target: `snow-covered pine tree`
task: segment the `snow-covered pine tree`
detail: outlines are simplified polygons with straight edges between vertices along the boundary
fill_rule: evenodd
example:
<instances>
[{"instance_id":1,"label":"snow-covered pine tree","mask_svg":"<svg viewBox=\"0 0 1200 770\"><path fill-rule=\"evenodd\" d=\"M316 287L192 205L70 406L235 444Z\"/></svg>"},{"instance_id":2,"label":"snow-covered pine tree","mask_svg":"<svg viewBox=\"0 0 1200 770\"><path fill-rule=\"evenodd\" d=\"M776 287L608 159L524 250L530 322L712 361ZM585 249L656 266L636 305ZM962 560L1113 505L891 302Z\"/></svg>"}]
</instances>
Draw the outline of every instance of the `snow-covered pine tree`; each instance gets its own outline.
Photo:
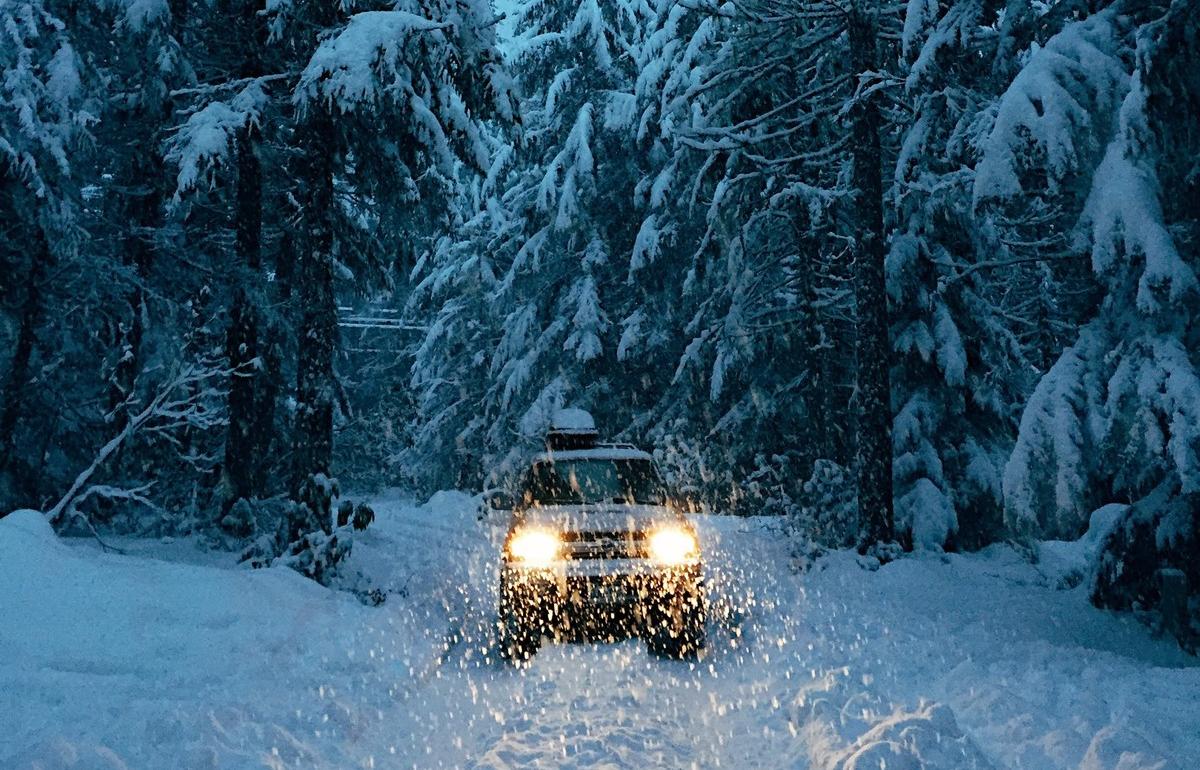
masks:
<instances>
[{"instance_id":1,"label":"snow-covered pine tree","mask_svg":"<svg viewBox=\"0 0 1200 770\"><path fill-rule=\"evenodd\" d=\"M171 182L164 156L166 137L175 124L175 103L170 91L192 83L192 71L182 42L188 9L187 0L106 0L98 4L106 11L106 18L95 20L101 25L111 24L112 30L78 23L78 33L90 36L88 49L96 54L106 82L95 134L98 143L109 151L96 157L96 175L104 182L101 200L113 225L112 236L123 268L120 275L127 298L125 308L110 307L107 334L110 348L108 408L117 427L123 421L138 378L157 347L175 333L166 323L162 329L147 328L166 315L152 305L146 289L159 283L151 273L172 268L160 263L159 256L170 244L166 211Z\"/></svg>"},{"instance_id":2,"label":"snow-covered pine tree","mask_svg":"<svg viewBox=\"0 0 1200 770\"><path fill-rule=\"evenodd\" d=\"M218 265L224 279L194 301L218 316L220 343L214 337L205 344L220 344L231 372L228 395L228 427L215 494L215 514L220 521L239 498L265 498L287 491L286 414L279 414L279 401L295 371L289 328L294 309L294 222L288 220L295 203L292 88L297 55L290 45L270 43L268 19L254 2L228 1L193 9L192 55L198 83L177 93L185 119L171 138L168 157L175 175L172 208L176 219L186 224L190 248L204 262Z\"/></svg>"},{"instance_id":3,"label":"snow-covered pine tree","mask_svg":"<svg viewBox=\"0 0 1200 770\"><path fill-rule=\"evenodd\" d=\"M6 240L27 261L33 253L46 256L39 279L12 283L11 291L26 290L20 300L26 323L5 328L19 329L13 370L5 370L15 389L36 368L38 385L11 401L21 439L11 454L23 505L41 507L56 499L121 430L125 412L142 409L170 371L207 353L190 343L204 323L202 308L186 305L197 286L196 276L210 272L203 255L186 251L181 223L166 217L162 140L172 126L167 89L190 79L182 46L183 4L114 2L67 4L51 3L6 4L15 22L7 25L4 50L29 69L6 78L12 98L23 102L20 122L2 135L14 158L24 156L11 179L24 185L41 176L34 199L43 215L57 210L55 227L42 227L43 239L27 229ZM93 474L96 485L85 491L87 516L107 520L121 514L122 525L154 527L168 518L176 525L188 517L196 485L209 469L211 421L202 430L193 423L174 430L151 431L121 445ZM41 127L53 123L62 128L62 146L39 157L29 149ZM23 206L15 197L0 206L0 219L16 227ZM144 494L130 495L128 490L144 488L148 475L154 475L155 506ZM169 243L178 259L151 260L154 250ZM205 410L212 406L208 389L202 394ZM14 261L15 275L31 276Z\"/></svg>"},{"instance_id":4,"label":"snow-covered pine tree","mask_svg":"<svg viewBox=\"0 0 1200 770\"><path fill-rule=\"evenodd\" d=\"M1053 229L1069 227L1071 216L1079 217L1088 189L1077 180L1091 180L1106 145L1114 135L1120 102L1128 89L1129 31L1126 20L1112 10L1067 25L1029 58L998 103L993 123L981 146L981 157L976 169L974 198L979 216L1016 241L1027 231L1025 223L1030 216L1049 223ZM1086 332L1042 378L1025 409L1016 450L1006 469L1004 488L1006 524L1019 536L1071 537L1086 528L1088 515L1103 492L1087 469L1093 467L1089 421L1095 418L1101 400L1100 379L1085 381L1089 369L1080 356L1096 357L1098 350L1086 350L1090 336ZM1053 244L1043 242L1039 251Z\"/></svg>"},{"instance_id":5,"label":"snow-covered pine tree","mask_svg":"<svg viewBox=\"0 0 1200 770\"><path fill-rule=\"evenodd\" d=\"M0 290L5 317L3 340L11 356L5 363L0 402L0 509L36 504L36 458L18 446L17 435L35 403L31 386L41 326L46 322L52 273L75 254L82 181L71 155L85 137L92 115L88 113L84 85L89 76L64 21L70 9L62 3L37 1L0 4L0 271L5 277Z\"/></svg>"},{"instance_id":6,"label":"snow-covered pine tree","mask_svg":"<svg viewBox=\"0 0 1200 770\"><path fill-rule=\"evenodd\" d=\"M423 268L417 301L435 306L435 318L414 365L414 383L421 393L421 422L415 453L441 481L477 480L509 450L524 451L538 441L552 410L567 399L595 410L600 421L612 428L626 423L637 404L618 363L615 321L637 288L625 282L636 233L629 211L638 176L631 127L637 50L645 27L645 10L638 2L531 0L518 8L512 65L526 97L519 141L496 152L492 170L468 206L461 238L443 240Z\"/></svg>"},{"instance_id":7,"label":"snow-covered pine tree","mask_svg":"<svg viewBox=\"0 0 1200 770\"><path fill-rule=\"evenodd\" d=\"M1080 199L1076 246L1087 254L1105 294L1094 317L1039 383L1024 412L1017 443L1004 478L1006 519L1015 532L1027 537L1072 537L1087 529L1090 512L1105 502L1135 503L1108 543L1096 598L1120 606L1157 601L1153 570L1164 564L1191 571L1195 588L1194 559L1182 557L1197 543L1195 498L1200 489L1200 381L1197 267L1197 138L1193 121L1200 95L1195 73L1199 57L1197 8L1187 2L1164 2L1129 8L1113 8L1067 26L1028 62L1006 97L991 138L992 185L981 192L1013 195L1022 192L1020 169L1029 162L1029 137L1042 152L1034 157L1051 181L1051 193L1068 194L1056 185L1068 172ZM1058 99L1046 89L1073 89Z\"/></svg>"},{"instance_id":8,"label":"snow-covered pine tree","mask_svg":"<svg viewBox=\"0 0 1200 770\"><path fill-rule=\"evenodd\" d=\"M1032 387L1025 358L1027 326L1014 328L1012 322L1028 312L1014 276L1034 275L1026 266L1035 255L998 254L972 211L972 192L979 145L986 135L989 111L1003 85L994 75L995 60L1006 47L1019 44L991 26L988 3L972 0L940 5L914 0L907 7L901 42L908 69L905 90L914 114L902 134L889 201L895 223L886 267L892 316L895 483L897 528L917 546L979 546L1001 536L1003 529L1001 479L1016 428L1016 409Z\"/></svg>"},{"instance_id":9,"label":"snow-covered pine tree","mask_svg":"<svg viewBox=\"0 0 1200 770\"><path fill-rule=\"evenodd\" d=\"M1040 382L1024 413L1016 446L1003 483L1009 524L1024 536L1074 536L1088 527L1090 511L1109 501L1134 503L1107 541L1094 599L1113 606L1153 605L1159 600L1156 569L1169 566L1186 571L1194 595L1200 583L1193 556L1200 539L1197 501L1200 490L1200 322L1199 250L1200 224L1196 158L1200 149L1193 119L1200 104L1200 11L1190 2L1165 2L1106 11L1063 29L1058 38L1082 50L1087 43L1105 52L1075 66L1102 95L1107 110L1094 110L1085 121L1059 122L1060 131L1042 135L1061 159L1071 147L1099 147L1077 174L1088 180L1075 243L1086 253L1105 294L1096 314ZM1026 68L1044 82L1063 82L1049 63L1031 60ZM1009 134L993 134L998 151L1014 146ZM1098 71L1108 78L1095 87Z\"/></svg>"},{"instance_id":10,"label":"snow-covered pine tree","mask_svg":"<svg viewBox=\"0 0 1200 770\"><path fill-rule=\"evenodd\" d=\"M871 3L843 6L798 0L794 2L752 2L668 11L642 76L648 101L642 117L643 134L669 148L671 159L649 187L657 197L678 196L648 224L669 234L693 256L683 287L704 298L684 329L690 341L677 371L699 373L715 403L723 390L745 396L717 410L722 431L736 426L743 446L715 450L736 455L777 445L778 450L739 468L738 477L781 451L806 455L801 470L823 455L843 461L859 447L867 453L859 464L873 493L868 539L890 539L890 472L890 439L886 306L882 279L884 231L881 173L890 148L891 114L875 101L894 84L879 74L877 47L894 35L876 36L876 25L892 28L896 20ZM826 420L828 415L848 412L851 392L868 420ZM701 236L692 241L685 220L702 203ZM855 350L855 341L883 347L877 354ZM854 293L862 294L860 320L854 312ZM855 440L854 428L872 435L866 443ZM857 391L845 386L863 375ZM797 494L806 473L794 479ZM704 405L684 406L695 414Z\"/></svg>"},{"instance_id":11,"label":"snow-covered pine tree","mask_svg":"<svg viewBox=\"0 0 1200 770\"><path fill-rule=\"evenodd\" d=\"M718 7L663 4L643 52L638 83L638 139L649 159L637 192L644 211L635 256L634 269L645 284L656 287L631 314L621 347L630 353L678 362L659 388L655 405L638 416L685 484L700 486L716 505L749 511L789 506L819 457L845 462L852 445L846 423L834 418L848 395L849 351L835 342L850 335L852 310L841 243L836 241L834 205L838 199L836 107L823 101L832 66L824 51L808 56L822 35L797 4L755 3ZM742 478L779 478L790 490L774 484L740 484Z\"/></svg>"},{"instance_id":12,"label":"snow-covered pine tree","mask_svg":"<svg viewBox=\"0 0 1200 770\"><path fill-rule=\"evenodd\" d=\"M479 170L488 165L480 121L495 118L511 122L515 113L510 84L495 47L494 22L489 4L480 0L412 0L377 10L361 10L344 19L327 3L297 2L276 7L278 36L300 54L303 70L293 96L299 112L294 141L300 157L299 222L302 236L297 253L296 277L299 303L297 379L292 494L299 500L325 499L313 492L331 473L334 407L337 389L333 367L337 336L335 274L350 279L355 259L366 268L391 261L377 252L381 242L402 255L401 241L446 221L437 211L454 190L460 163ZM328 528L328 510L314 510L306 528Z\"/></svg>"}]
</instances>

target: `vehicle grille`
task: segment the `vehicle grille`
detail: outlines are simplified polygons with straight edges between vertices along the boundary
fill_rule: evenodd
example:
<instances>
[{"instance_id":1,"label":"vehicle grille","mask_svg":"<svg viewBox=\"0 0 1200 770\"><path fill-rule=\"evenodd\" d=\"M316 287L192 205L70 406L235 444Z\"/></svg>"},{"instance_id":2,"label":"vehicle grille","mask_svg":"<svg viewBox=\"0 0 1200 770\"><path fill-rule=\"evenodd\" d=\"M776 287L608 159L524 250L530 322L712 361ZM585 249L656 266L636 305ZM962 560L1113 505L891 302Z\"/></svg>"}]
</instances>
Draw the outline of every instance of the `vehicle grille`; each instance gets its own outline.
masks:
<instances>
[{"instance_id":1,"label":"vehicle grille","mask_svg":"<svg viewBox=\"0 0 1200 770\"><path fill-rule=\"evenodd\" d=\"M583 531L564 533L563 537L566 545L566 555L568 559L611 559L644 558L646 553L645 533L625 531Z\"/></svg>"}]
</instances>

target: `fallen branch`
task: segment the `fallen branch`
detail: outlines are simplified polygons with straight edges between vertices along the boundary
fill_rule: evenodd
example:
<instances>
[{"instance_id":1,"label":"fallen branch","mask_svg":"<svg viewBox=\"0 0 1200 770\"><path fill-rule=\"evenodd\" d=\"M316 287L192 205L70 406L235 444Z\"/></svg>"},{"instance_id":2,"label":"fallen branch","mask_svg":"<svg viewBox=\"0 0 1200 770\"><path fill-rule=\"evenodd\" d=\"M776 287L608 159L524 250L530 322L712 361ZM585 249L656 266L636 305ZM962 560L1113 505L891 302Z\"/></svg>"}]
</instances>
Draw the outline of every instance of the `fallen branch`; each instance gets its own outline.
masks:
<instances>
[{"instance_id":1,"label":"fallen branch","mask_svg":"<svg viewBox=\"0 0 1200 770\"><path fill-rule=\"evenodd\" d=\"M190 427L203 430L221 424L221 417L210 410L206 402L219 391L208 383L231 374L228 370L189 364L179 369L160 386L148 404L140 411L129 416L123 429L101 447L88 467L80 473L56 505L49 510L46 515L51 524L58 524L64 517L75 515L77 505L90 496L100 496L149 503L144 494L150 487L150 483L129 490L105 485L94 485L90 482L108 460L141 431L164 432ZM134 401L132 395L125 405L130 406Z\"/></svg>"}]
</instances>

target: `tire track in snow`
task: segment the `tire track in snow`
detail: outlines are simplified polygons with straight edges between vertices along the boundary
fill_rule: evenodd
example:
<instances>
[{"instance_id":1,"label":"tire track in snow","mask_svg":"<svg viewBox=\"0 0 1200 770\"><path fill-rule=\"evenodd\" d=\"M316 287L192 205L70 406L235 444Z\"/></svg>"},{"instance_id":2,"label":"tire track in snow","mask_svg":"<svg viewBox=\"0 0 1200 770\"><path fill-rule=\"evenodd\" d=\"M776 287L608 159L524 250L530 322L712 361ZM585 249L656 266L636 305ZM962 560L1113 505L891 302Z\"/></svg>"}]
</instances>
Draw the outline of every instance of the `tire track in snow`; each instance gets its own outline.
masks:
<instances>
[{"instance_id":1,"label":"tire track in snow","mask_svg":"<svg viewBox=\"0 0 1200 770\"><path fill-rule=\"evenodd\" d=\"M504 724L491 743L470 766L473 770L516 770L520 768L584 768L717 767L720 759L705 749L685 714L667 706L655 687L655 668L635 640L609 648L550 647L523 673L516 716Z\"/></svg>"},{"instance_id":2,"label":"tire track in snow","mask_svg":"<svg viewBox=\"0 0 1200 770\"><path fill-rule=\"evenodd\" d=\"M779 749L792 740L787 731L787 712L769 693L778 683L765 682L755 663L761 636L758 613L772 615L773 598L752 593L771 583L753 575L774 562L774 543L730 520L715 525L699 521L709 567L712 610L709 647L699 661L673 661L651 656L637 638L614 643L547 643L528 668L516 669L498 660L494 630L496 565L499 543L485 524L437 547L448 560L460 560L443 571L437 594L446 601L441 649L380 720L387 737L374 736L367 742L388 747L390 755L380 766L488 770L527 768L765 768L789 765ZM420 531L411 521L419 511L396 512L406 521L390 530L396 542ZM416 543L397 543L397 547L411 549Z\"/></svg>"},{"instance_id":3,"label":"tire track in snow","mask_svg":"<svg viewBox=\"0 0 1200 770\"><path fill-rule=\"evenodd\" d=\"M712 768L741 766L730 758L731 741L754 737L735 713L744 705L746 711L771 710L771 703L754 701L755 684L722 683L718 672L728 666L739 668L746 658L741 626L754 602L739 594L738 569L710 532L714 617L709 629L710 645L698 661L671 661L650 655L636 637L613 644L555 643L546 644L528 668L514 669L498 660L493 627L494 600L481 580L472 580L462 589L464 613L451 630L455 642L448 644L437 676L471 691L475 707L486 717L473 719L475 743L463 766L475 770L515 770L519 768ZM486 557L474 561L476 575L489 564ZM780 711L780 730L786 716Z\"/></svg>"}]
</instances>

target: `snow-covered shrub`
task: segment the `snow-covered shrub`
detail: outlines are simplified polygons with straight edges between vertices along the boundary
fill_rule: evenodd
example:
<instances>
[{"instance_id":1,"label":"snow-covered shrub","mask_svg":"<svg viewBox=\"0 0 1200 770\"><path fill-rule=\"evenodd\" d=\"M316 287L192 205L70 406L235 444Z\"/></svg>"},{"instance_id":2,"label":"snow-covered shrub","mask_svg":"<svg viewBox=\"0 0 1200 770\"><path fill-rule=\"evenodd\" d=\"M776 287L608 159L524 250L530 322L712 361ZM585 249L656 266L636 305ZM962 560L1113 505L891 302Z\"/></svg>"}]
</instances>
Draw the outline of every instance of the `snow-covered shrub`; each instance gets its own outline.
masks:
<instances>
[{"instance_id":1,"label":"snow-covered shrub","mask_svg":"<svg viewBox=\"0 0 1200 770\"><path fill-rule=\"evenodd\" d=\"M295 512L290 533L293 537L312 531L329 529L333 513L333 500L339 496L340 492L338 480L321 473L311 475L301 483L296 499L299 506Z\"/></svg>"},{"instance_id":2,"label":"snow-covered shrub","mask_svg":"<svg viewBox=\"0 0 1200 770\"><path fill-rule=\"evenodd\" d=\"M1165 625L1193 650L1200 644L1200 552L1200 494L1181 494L1176 482L1168 482L1126 509L1101 546L1091 593L1093 602L1099 606L1122 610L1149 610L1161 607L1165 598L1162 593L1164 570L1177 570L1184 577L1183 618L1161 618ZM1183 627L1171 627L1181 621Z\"/></svg>"},{"instance_id":3,"label":"snow-covered shrub","mask_svg":"<svg viewBox=\"0 0 1200 770\"><path fill-rule=\"evenodd\" d=\"M257 517L252 502L244 497L236 501L219 523L222 529L235 537L246 538L250 537L257 529Z\"/></svg>"},{"instance_id":4,"label":"snow-covered shrub","mask_svg":"<svg viewBox=\"0 0 1200 770\"><path fill-rule=\"evenodd\" d=\"M703 500L709 503L714 510L721 510L719 502L708 497L706 493L712 488L714 479L714 470L707 466L703 448L686 437L670 433L655 445L654 450L655 459L666 481L671 488L690 501L698 503Z\"/></svg>"},{"instance_id":5,"label":"snow-covered shrub","mask_svg":"<svg viewBox=\"0 0 1200 770\"><path fill-rule=\"evenodd\" d=\"M856 480L852 470L830 460L820 459L815 462L811 476L803 485L803 494L799 520L816 543L828 548L843 548L853 546L858 538L859 526L859 515L856 491Z\"/></svg>"},{"instance_id":6,"label":"snow-covered shrub","mask_svg":"<svg viewBox=\"0 0 1200 770\"><path fill-rule=\"evenodd\" d=\"M284 497L278 497L261 500L239 499L219 522L220 533L215 536L215 544L220 547L241 550L240 561L255 567L265 566L284 551L290 541L289 534L294 519L309 515L299 504Z\"/></svg>"},{"instance_id":7,"label":"snow-covered shrub","mask_svg":"<svg viewBox=\"0 0 1200 770\"><path fill-rule=\"evenodd\" d=\"M358 517L352 522L328 531L316 528L294 535L295 528L310 519L313 513L308 505L283 498L275 498L267 500L238 500L221 522L222 528L237 542L251 542L240 555L240 561L253 568L284 566L291 568L324 585L330 585L338 575L338 568L351 550ZM369 507L361 506L364 520ZM353 513L353 503L348 503Z\"/></svg>"},{"instance_id":8,"label":"snow-covered shrub","mask_svg":"<svg viewBox=\"0 0 1200 770\"><path fill-rule=\"evenodd\" d=\"M818 459L806 479L803 473L803 458L796 453L759 457L758 468L748 476L743 486L745 495L738 501L738 510L747 514L780 516L785 532L794 540L796 554L810 556L824 550L850 547L857 542L860 530L855 477L851 470L831 460Z\"/></svg>"},{"instance_id":9,"label":"snow-covered shrub","mask_svg":"<svg viewBox=\"0 0 1200 770\"><path fill-rule=\"evenodd\" d=\"M1125 519L1129 506L1117 503L1102 506L1091 513L1087 532L1077 540L1044 540L1031 544L1027 553L1038 565L1038 569L1055 587L1067 589L1084 584L1091 586L1095 585L1102 550L1115 528ZM1016 543L1017 550L1025 549L1025 544Z\"/></svg>"},{"instance_id":10,"label":"snow-covered shrub","mask_svg":"<svg viewBox=\"0 0 1200 770\"><path fill-rule=\"evenodd\" d=\"M223 537L219 544L226 548L242 545L241 562L253 568L287 566L323 584L351 591L370 601L371 590L362 588L362 576L343 575L338 569L352 549L354 532L365 530L374 521L375 515L369 504L340 500L336 513L336 526L320 526L314 518L313 505L330 507L337 490L336 480L324 479L322 483L315 482L304 487L313 499L299 502L282 497L260 500L239 499L219 522Z\"/></svg>"},{"instance_id":11,"label":"snow-covered shrub","mask_svg":"<svg viewBox=\"0 0 1200 770\"><path fill-rule=\"evenodd\" d=\"M323 585L330 585L339 574L338 569L351 552L353 543L352 528L342 527L329 532L319 530L307 533L288 544L284 552L269 562L271 566L286 566Z\"/></svg>"},{"instance_id":12,"label":"snow-covered shrub","mask_svg":"<svg viewBox=\"0 0 1200 770\"><path fill-rule=\"evenodd\" d=\"M802 503L800 491L803 482L799 470L799 458L792 452L758 457L755 470L747 476L743 485L743 496L737 500L739 512L749 515L780 516L799 518Z\"/></svg>"}]
</instances>

